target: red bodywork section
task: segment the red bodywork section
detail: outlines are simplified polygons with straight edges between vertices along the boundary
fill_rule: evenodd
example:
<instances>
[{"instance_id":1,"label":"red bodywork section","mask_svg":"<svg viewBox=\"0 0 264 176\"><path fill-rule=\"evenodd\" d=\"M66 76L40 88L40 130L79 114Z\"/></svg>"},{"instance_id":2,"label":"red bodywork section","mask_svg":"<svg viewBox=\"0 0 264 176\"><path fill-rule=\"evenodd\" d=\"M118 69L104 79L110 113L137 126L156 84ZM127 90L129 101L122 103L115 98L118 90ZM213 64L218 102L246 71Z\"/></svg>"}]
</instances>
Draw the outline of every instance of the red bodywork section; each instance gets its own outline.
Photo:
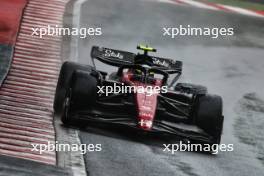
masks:
<instances>
[{"instance_id":1,"label":"red bodywork section","mask_svg":"<svg viewBox=\"0 0 264 176\"><path fill-rule=\"evenodd\" d=\"M157 105L157 98L159 93L158 89L154 89L157 88L161 88L162 84L162 80L158 79L154 79L156 80L151 84L149 84L136 80L134 80L133 75L133 73L129 72L123 74L122 81L126 84L135 88L135 100L137 111L137 115L138 125L141 129L146 130L148 131L152 129L153 122L155 117Z\"/></svg>"}]
</instances>

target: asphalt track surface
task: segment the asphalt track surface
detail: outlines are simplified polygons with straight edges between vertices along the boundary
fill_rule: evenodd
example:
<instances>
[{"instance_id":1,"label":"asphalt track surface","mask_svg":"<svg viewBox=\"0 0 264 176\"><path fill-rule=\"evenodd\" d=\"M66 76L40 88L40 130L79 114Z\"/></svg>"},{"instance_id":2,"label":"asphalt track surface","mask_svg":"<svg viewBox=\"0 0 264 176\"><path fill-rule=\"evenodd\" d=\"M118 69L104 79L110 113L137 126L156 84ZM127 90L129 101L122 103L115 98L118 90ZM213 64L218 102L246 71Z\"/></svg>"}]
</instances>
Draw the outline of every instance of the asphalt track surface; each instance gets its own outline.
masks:
<instances>
[{"instance_id":1,"label":"asphalt track surface","mask_svg":"<svg viewBox=\"0 0 264 176\"><path fill-rule=\"evenodd\" d=\"M80 63L90 63L89 54L92 45L97 45L136 52L136 44L141 43L146 43L158 49L157 55L182 60L184 64L182 82L189 82L201 84L207 86L210 93L222 95L224 102L224 111L225 119L222 143L229 144L234 144L234 152L222 152L216 156L191 152L178 152L174 154L164 153L162 144L176 142L163 140L154 137L148 138L135 133L130 133L125 129L120 130L80 129L81 143L101 143L103 151L85 154L86 169L89 176L107 176L111 175L120 176L134 176L138 175L161 176L202 176L211 175L220 176L224 175L241 176L261 176L264 172L264 93L263 89L264 85L263 77L264 73L264 20L250 17L206 10L151 1L127 0L89 0L82 5L81 18L81 27L102 27L103 35L99 37L91 37L80 40L78 51L80 55ZM236 34L232 37L213 39L206 37L192 37L186 36L173 39L163 36L162 27L176 27L181 24L202 27L234 27ZM107 66L100 65L103 70L115 70Z\"/></svg>"}]
</instances>

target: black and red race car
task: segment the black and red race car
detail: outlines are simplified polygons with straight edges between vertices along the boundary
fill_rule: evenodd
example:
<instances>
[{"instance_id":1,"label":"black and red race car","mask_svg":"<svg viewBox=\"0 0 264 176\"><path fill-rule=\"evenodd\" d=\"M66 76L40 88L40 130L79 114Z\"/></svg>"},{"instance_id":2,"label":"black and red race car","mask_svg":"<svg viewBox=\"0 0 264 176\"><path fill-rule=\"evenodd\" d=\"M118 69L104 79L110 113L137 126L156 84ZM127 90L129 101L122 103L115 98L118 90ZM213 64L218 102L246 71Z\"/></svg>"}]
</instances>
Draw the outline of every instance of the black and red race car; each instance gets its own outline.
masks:
<instances>
[{"instance_id":1,"label":"black and red race car","mask_svg":"<svg viewBox=\"0 0 264 176\"><path fill-rule=\"evenodd\" d=\"M123 125L138 129L150 133L155 132L167 134L209 144L219 144L221 137L224 117L222 114L222 99L220 96L208 94L206 87L187 83L177 83L182 71L182 62L148 55L148 52L155 52L156 49L141 45L136 48L144 51L144 53L138 54L101 47L93 46L91 51L92 65L81 65L77 63L70 62L66 62L62 65L58 81L54 103L54 111L56 115L60 116L63 123L68 124L75 121L81 122L84 121L91 125L102 124ZM95 64L95 59L107 64L118 68L116 72L109 74L106 72L97 70ZM172 79L168 78L173 75ZM114 90L118 88L118 91Z\"/></svg>"}]
</instances>

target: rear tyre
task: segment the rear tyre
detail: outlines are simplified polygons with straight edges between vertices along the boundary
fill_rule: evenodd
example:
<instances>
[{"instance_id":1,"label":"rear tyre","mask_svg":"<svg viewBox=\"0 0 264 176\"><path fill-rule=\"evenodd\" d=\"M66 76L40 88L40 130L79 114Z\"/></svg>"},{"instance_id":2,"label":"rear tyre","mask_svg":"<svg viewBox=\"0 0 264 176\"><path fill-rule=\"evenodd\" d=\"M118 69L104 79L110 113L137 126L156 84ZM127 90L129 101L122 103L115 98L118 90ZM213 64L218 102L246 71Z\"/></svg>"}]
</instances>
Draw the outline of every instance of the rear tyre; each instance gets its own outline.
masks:
<instances>
[{"instance_id":1,"label":"rear tyre","mask_svg":"<svg viewBox=\"0 0 264 176\"><path fill-rule=\"evenodd\" d=\"M90 66L84 66L76 63L70 62L64 62L61 68L59 76L55 93L54 104L53 103L54 114L59 116L62 114L64 101L66 94L66 89L67 91L70 87L70 82L72 78L72 76L75 70L81 70L92 71L92 67Z\"/></svg>"},{"instance_id":2,"label":"rear tyre","mask_svg":"<svg viewBox=\"0 0 264 176\"><path fill-rule=\"evenodd\" d=\"M222 103L222 99L220 96L214 95L210 95L206 94L206 95L198 97L197 100L197 111L195 121L198 127L202 129L211 136L212 136L214 141L213 143L216 144L220 144L224 118L222 114L223 107Z\"/></svg>"}]
</instances>

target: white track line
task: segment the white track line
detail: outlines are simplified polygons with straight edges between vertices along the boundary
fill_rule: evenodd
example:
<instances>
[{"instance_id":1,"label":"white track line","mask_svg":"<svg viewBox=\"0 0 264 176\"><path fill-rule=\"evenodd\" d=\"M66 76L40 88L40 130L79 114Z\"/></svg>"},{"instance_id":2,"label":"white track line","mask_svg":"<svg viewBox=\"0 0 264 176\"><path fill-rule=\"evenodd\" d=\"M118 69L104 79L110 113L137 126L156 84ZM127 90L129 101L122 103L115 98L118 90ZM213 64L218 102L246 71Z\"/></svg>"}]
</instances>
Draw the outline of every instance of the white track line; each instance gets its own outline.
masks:
<instances>
[{"instance_id":1,"label":"white track line","mask_svg":"<svg viewBox=\"0 0 264 176\"><path fill-rule=\"evenodd\" d=\"M230 6L226 5L222 5L218 4L218 5L223 7L229 10L237 13L246 15L251 16L260 17L264 18L264 16L252 11L238 7Z\"/></svg>"},{"instance_id":2,"label":"white track line","mask_svg":"<svg viewBox=\"0 0 264 176\"><path fill-rule=\"evenodd\" d=\"M72 23L73 27L78 28L80 28L80 20L81 16L80 16L82 4L86 2L88 0L77 0L77 2L75 2L73 9L73 16ZM70 57L71 61L78 62L79 58L79 54L78 50L79 46L79 37L77 36L72 36L72 40L70 46L71 44L70 51Z\"/></svg>"},{"instance_id":3,"label":"white track line","mask_svg":"<svg viewBox=\"0 0 264 176\"><path fill-rule=\"evenodd\" d=\"M156 1L164 3L177 4L181 4L179 2L171 0L158 0Z\"/></svg>"},{"instance_id":4,"label":"white track line","mask_svg":"<svg viewBox=\"0 0 264 176\"><path fill-rule=\"evenodd\" d=\"M211 5L206 3L200 2L193 0L158 0L156 1L161 2L173 4L184 4L197 7L200 8L208 9L212 10L223 11L225 8L228 11L232 12L249 16L260 17L264 18L264 15L262 15L256 12L242 8L238 7L231 6L219 4Z\"/></svg>"},{"instance_id":5,"label":"white track line","mask_svg":"<svg viewBox=\"0 0 264 176\"><path fill-rule=\"evenodd\" d=\"M204 3L196 1L190 0L178 0L184 3L189 4L189 5L201 8L213 10L220 10L218 8L211 6L208 5Z\"/></svg>"}]
</instances>

